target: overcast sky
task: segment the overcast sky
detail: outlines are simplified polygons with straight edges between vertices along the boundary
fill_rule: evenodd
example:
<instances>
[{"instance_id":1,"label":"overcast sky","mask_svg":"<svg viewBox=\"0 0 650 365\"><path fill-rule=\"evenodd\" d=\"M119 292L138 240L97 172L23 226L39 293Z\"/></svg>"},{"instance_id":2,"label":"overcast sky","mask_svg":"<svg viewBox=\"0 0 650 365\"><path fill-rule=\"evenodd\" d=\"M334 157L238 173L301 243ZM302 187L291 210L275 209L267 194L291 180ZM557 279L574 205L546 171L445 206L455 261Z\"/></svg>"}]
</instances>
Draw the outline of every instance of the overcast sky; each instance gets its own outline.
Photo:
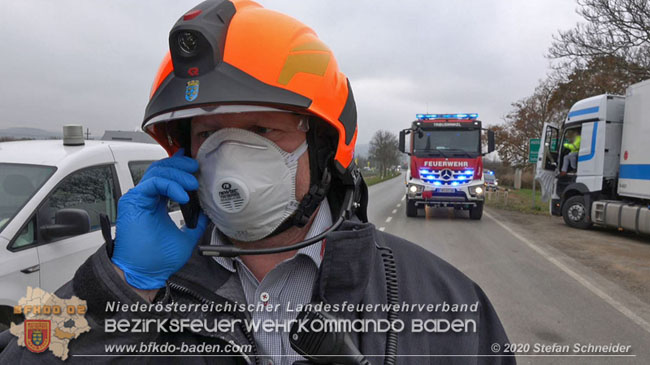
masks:
<instances>
[{"instance_id":1,"label":"overcast sky","mask_svg":"<svg viewBox=\"0 0 650 365\"><path fill-rule=\"evenodd\" d=\"M417 113L477 112L486 124L500 123L513 102L530 94L537 83L548 71L548 60L543 57L558 29L568 29L580 20L575 11L577 6L574 0L458 0L454 1L420 0L397 1L361 0L260 0L263 6L286 13L310 25L334 52L341 68L351 81L357 103L359 122L359 143L367 143L378 128L396 132L407 127ZM97 138L106 129L134 130L139 128L153 78L162 57L166 52L169 29L182 14L194 6L199 1L159 0L65 0L0 0L0 81L0 128L32 127L58 131L64 123L81 123Z\"/></svg>"}]
</instances>

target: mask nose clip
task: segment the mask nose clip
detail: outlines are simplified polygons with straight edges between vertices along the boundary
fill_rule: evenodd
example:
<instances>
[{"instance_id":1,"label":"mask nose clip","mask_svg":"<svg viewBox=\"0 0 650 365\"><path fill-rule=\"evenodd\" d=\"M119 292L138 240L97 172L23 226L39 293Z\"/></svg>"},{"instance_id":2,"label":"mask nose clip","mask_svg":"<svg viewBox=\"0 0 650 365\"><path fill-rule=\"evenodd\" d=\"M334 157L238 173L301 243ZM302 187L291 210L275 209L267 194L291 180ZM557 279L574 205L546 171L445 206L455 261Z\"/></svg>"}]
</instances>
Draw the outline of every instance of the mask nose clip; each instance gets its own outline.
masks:
<instances>
[{"instance_id":1,"label":"mask nose clip","mask_svg":"<svg viewBox=\"0 0 650 365\"><path fill-rule=\"evenodd\" d=\"M262 150L266 150L269 148L268 147L261 145L252 144L234 140L225 140L209 152L206 153L206 158L208 158L219 150L222 146L227 145L233 145L238 146L255 149Z\"/></svg>"}]
</instances>

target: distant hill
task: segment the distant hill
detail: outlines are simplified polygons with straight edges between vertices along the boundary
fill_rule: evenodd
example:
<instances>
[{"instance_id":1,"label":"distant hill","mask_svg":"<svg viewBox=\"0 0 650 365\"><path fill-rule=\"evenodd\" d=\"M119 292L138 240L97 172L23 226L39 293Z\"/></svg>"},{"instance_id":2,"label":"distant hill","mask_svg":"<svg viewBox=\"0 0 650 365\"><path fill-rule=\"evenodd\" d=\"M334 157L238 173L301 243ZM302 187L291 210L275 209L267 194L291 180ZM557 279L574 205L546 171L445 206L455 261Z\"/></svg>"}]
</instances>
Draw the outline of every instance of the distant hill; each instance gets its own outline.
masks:
<instances>
[{"instance_id":1,"label":"distant hill","mask_svg":"<svg viewBox=\"0 0 650 365\"><path fill-rule=\"evenodd\" d=\"M0 129L0 137L22 138L39 139L43 139L62 138L62 132L57 132L40 129L36 128L20 127L16 127L12 128Z\"/></svg>"}]
</instances>

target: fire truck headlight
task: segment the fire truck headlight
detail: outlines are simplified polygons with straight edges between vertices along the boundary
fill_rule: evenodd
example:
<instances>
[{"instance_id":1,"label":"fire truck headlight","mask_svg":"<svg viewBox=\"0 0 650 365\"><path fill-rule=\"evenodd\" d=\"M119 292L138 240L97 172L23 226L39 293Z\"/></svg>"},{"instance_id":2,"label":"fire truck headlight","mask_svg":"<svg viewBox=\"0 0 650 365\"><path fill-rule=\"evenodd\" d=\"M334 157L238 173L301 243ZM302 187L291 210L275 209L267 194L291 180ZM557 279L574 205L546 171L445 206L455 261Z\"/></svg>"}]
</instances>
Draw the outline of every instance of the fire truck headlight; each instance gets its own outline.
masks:
<instances>
[{"instance_id":1,"label":"fire truck headlight","mask_svg":"<svg viewBox=\"0 0 650 365\"><path fill-rule=\"evenodd\" d=\"M408 187L408 195L411 196L415 196L417 193L421 193L423 191L424 187L420 185L416 184L409 184Z\"/></svg>"},{"instance_id":2,"label":"fire truck headlight","mask_svg":"<svg viewBox=\"0 0 650 365\"><path fill-rule=\"evenodd\" d=\"M478 195L482 195L484 191L483 187L482 187L479 185L475 186L470 186L469 189L470 194L475 196Z\"/></svg>"}]
</instances>

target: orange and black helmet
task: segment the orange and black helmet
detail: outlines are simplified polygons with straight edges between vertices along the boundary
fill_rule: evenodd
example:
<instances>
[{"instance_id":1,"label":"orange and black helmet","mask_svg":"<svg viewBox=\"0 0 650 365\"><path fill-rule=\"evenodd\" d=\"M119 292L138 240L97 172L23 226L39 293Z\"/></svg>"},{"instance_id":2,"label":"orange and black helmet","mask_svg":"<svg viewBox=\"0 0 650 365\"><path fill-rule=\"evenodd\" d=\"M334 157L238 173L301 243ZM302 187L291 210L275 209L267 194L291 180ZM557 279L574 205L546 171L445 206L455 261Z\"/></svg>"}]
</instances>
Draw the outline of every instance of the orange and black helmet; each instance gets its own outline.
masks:
<instances>
[{"instance_id":1,"label":"orange and black helmet","mask_svg":"<svg viewBox=\"0 0 650 365\"><path fill-rule=\"evenodd\" d=\"M332 52L317 36L314 31L299 21L283 14L265 9L255 2L246 0L209 0L200 4L182 16L170 31L169 38L170 50L163 60L154 80L142 127L172 155L180 148L189 146L189 121L195 116L216 113L224 110L283 110L307 115L318 123L311 123L307 134L311 177L309 193L303 198L293 218L284 222L278 231L285 230L289 225L303 226L327 194L334 212L350 210L341 204L346 191L354 191L355 213L361 220L366 221L367 189L353 160L357 131L357 115L355 102L349 81L340 70Z\"/></svg>"},{"instance_id":2,"label":"orange and black helmet","mask_svg":"<svg viewBox=\"0 0 650 365\"><path fill-rule=\"evenodd\" d=\"M184 145L172 130L169 122L209 112L218 106L231 104L270 107L312 115L325 122L337 132L333 155L336 168L341 175L352 166L357 132L357 117L355 101L347 78L340 70L332 52L309 27L291 17L262 7L253 1L241 0L213 0L203 2L182 16L170 31L169 40L170 50L163 60L153 84L143 123L143 129L161 144L170 155Z\"/></svg>"}]
</instances>

